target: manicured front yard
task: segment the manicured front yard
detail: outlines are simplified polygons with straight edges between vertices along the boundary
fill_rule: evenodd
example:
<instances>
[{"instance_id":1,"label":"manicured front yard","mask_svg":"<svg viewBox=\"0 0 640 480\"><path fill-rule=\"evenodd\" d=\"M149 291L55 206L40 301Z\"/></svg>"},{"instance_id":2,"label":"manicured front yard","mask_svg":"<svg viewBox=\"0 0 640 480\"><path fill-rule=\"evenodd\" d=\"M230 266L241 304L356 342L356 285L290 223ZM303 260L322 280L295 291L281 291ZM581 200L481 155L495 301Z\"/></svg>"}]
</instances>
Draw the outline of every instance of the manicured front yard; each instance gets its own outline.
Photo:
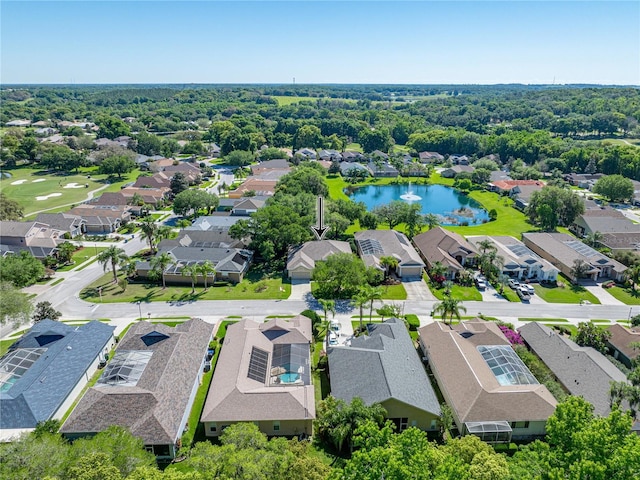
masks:
<instances>
[{"instance_id":1,"label":"manicured front yard","mask_svg":"<svg viewBox=\"0 0 640 480\"><path fill-rule=\"evenodd\" d=\"M408 297L406 291L402 284L397 284L395 285L381 285L380 287L383 289L382 300L404 300ZM311 284L311 292L313 296L317 288L317 283L312 281Z\"/></svg>"},{"instance_id":2,"label":"manicured front yard","mask_svg":"<svg viewBox=\"0 0 640 480\"><path fill-rule=\"evenodd\" d=\"M630 289L615 286L608 289L607 290L612 296L624 303L628 305L640 305L640 295L638 296L634 295Z\"/></svg>"},{"instance_id":3,"label":"manicured front yard","mask_svg":"<svg viewBox=\"0 0 640 480\"><path fill-rule=\"evenodd\" d=\"M451 297L459 300L468 301L482 301L482 296L478 289L472 286L468 287L458 285L454 284L451 289ZM429 287L432 292L439 300L443 300L445 293L444 288L436 288L432 285L429 285Z\"/></svg>"},{"instance_id":4,"label":"manicured front yard","mask_svg":"<svg viewBox=\"0 0 640 480\"><path fill-rule=\"evenodd\" d=\"M78 266L86 261L90 258L95 256L101 252L107 249L107 247L82 247L73 254L71 263L59 268L55 271L61 272L70 270Z\"/></svg>"},{"instance_id":5,"label":"manicured front yard","mask_svg":"<svg viewBox=\"0 0 640 480\"><path fill-rule=\"evenodd\" d=\"M251 273L239 284L222 285L218 284L205 290L202 285L196 286L195 293L191 293L191 285L169 285L164 289L156 283L130 283L124 293L118 285L113 283L113 276L111 272L107 273L81 291L80 298L89 302L97 303L140 302L180 301L185 302L200 300L287 299L291 292L291 284L283 282L282 277L274 278L264 278L260 275ZM102 301L98 290L102 286Z\"/></svg>"},{"instance_id":6,"label":"manicured front yard","mask_svg":"<svg viewBox=\"0 0 640 480\"><path fill-rule=\"evenodd\" d=\"M547 285L533 284L535 292L540 298L549 303L571 303L578 304L582 301L588 301L593 304L600 304L600 301L591 293L583 287L571 284L568 280L562 279L565 287L552 287Z\"/></svg>"}]
</instances>

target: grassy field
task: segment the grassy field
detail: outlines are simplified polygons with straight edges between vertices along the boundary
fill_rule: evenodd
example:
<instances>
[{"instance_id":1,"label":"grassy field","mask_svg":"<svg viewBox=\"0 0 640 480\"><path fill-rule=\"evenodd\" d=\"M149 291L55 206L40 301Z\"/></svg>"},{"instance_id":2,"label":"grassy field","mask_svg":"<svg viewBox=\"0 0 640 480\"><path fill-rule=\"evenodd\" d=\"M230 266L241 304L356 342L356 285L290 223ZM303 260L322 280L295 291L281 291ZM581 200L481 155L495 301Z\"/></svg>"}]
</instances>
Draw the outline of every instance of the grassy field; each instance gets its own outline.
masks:
<instances>
[{"instance_id":1,"label":"grassy field","mask_svg":"<svg viewBox=\"0 0 640 480\"><path fill-rule=\"evenodd\" d=\"M279 106L285 106L301 102L302 101L316 101L321 97L310 97L288 96L270 96L277 101Z\"/></svg>"},{"instance_id":2,"label":"grassy field","mask_svg":"<svg viewBox=\"0 0 640 480\"><path fill-rule=\"evenodd\" d=\"M630 289L615 286L608 289L607 290L612 296L624 303L628 305L640 305L640 296L635 296Z\"/></svg>"},{"instance_id":3,"label":"grassy field","mask_svg":"<svg viewBox=\"0 0 640 480\"><path fill-rule=\"evenodd\" d=\"M454 284L451 289L451 296L456 299L466 301L481 301L482 297L481 293L474 287L467 287ZM444 296L444 288L438 289L431 285L428 286L432 292L439 300L443 300Z\"/></svg>"},{"instance_id":4,"label":"grassy field","mask_svg":"<svg viewBox=\"0 0 640 480\"><path fill-rule=\"evenodd\" d=\"M242 282L236 285L218 285L204 290L203 286L197 286L194 295L190 285L180 286L169 285L164 289L156 283L130 283L124 293L121 288L113 283L113 276L111 272L107 273L81 291L80 296L83 300L94 303L141 302L179 301L188 302L199 300L285 299L291 294L291 284L283 282L282 278L264 278L257 272L248 274ZM102 301L98 290L102 286Z\"/></svg>"},{"instance_id":5,"label":"grassy field","mask_svg":"<svg viewBox=\"0 0 640 480\"><path fill-rule=\"evenodd\" d=\"M73 254L71 264L62 267L57 269L58 272L68 271L78 266L86 261L90 258L95 256L101 252L107 249L107 247L82 247Z\"/></svg>"},{"instance_id":6,"label":"grassy field","mask_svg":"<svg viewBox=\"0 0 640 480\"><path fill-rule=\"evenodd\" d=\"M0 340L0 357L6 353L11 345L18 339L16 338L14 339Z\"/></svg>"},{"instance_id":7,"label":"grassy field","mask_svg":"<svg viewBox=\"0 0 640 480\"><path fill-rule=\"evenodd\" d=\"M398 284L396 285L382 285L381 287L383 290L382 300L406 300L407 296L406 290L402 284ZM312 296L317 288L317 282L311 282L311 290Z\"/></svg>"},{"instance_id":8,"label":"grassy field","mask_svg":"<svg viewBox=\"0 0 640 480\"><path fill-rule=\"evenodd\" d=\"M573 285L567 279L563 279L565 286L563 287L554 287L544 286L540 284L533 284L535 293L544 300L549 303L567 303L578 304L585 300L590 302L593 304L600 304L600 301L591 293L584 288L584 287Z\"/></svg>"},{"instance_id":9,"label":"grassy field","mask_svg":"<svg viewBox=\"0 0 640 480\"><path fill-rule=\"evenodd\" d=\"M19 202L24 209L25 216L29 216L33 212L52 209L49 212L64 211L71 207L61 207L65 205L85 201L88 193L101 187L105 187L101 192L97 192L96 197L103 192L119 191L122 184L135 180L139 174L138 169L124 176L119 180L107 185L108 175L98 174L96 167L80 168L78 174L64 175L27 167L21 167L6 171L13 176L0 179L0 190L8 197ZM62 194L37 201L35 197L46 196L56 193ZM78 184L81 188L64 188L66 185ZM86 183L89 188L84 188ZM92 178L87 178L88 174Z\"/></svg>"},{"instance_id":10,"label":"grassy field","mask_svg":"<svg viewBox=\"0 0 640 480\"><path fill-rule=\"evenodd\" d=\"M568 323L568 320L563 318L543 318L525 317L521 317L517 319L522 322L529 322L550 323Z\"/></svg>"}]
</instances>

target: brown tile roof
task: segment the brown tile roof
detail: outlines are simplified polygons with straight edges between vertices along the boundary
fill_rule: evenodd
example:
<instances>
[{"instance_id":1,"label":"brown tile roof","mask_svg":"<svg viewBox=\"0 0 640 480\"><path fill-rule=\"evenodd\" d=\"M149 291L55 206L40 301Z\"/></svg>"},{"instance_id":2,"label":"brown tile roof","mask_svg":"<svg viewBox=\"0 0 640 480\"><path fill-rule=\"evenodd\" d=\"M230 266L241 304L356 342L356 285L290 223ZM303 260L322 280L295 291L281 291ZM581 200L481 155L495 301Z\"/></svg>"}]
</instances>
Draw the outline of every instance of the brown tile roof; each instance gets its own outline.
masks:
<instances>
[{"instance_id":1,"label":"brown tile roof","mask_svg":"<svg viewBox=\"0 0 640 480\"><path fill-rule=\"evenodd\" d=\"M478 350L479 345L510 345L496 324L479 320L473 320L450 327L440 322L435 322L419 329L420 339L432 370L447 402L452 408L459 423L475 421L544 421L553 413L557 402L544 385L538 384L516 385L501 385Z\"/></svg>"},{"instance_id":2,"label":"brown tile roof","mask_svg":"<svg viewBox=\"0 0 640 480\"><path fill-rule=\"evenodd\" d=\"M60 431L67 434L99 432L114 424L126 427L136 436L142 438L146 445L161 445L174 443L182 434L181 423L189 406L189 397L198 379L209 342L213 332L213 326L199 319L193 319L173 327L144 321L132 325L115 352L138 351L149 351L153 352L136 386L117 386L98 383L89 389L62 427ZM142 336L154 331L169 336L164 340L148 345L142 340Z\"/></svg>"},{"instance_id":3,"label":"brown tile roof","mask_svg":"<svg viewBox=\"0 0 640 480\"><path fill-rule=\"evenodd\" d=\"M498 180L491 183L501 190L510 190L516 186L531 185L536 185L542 187L545 185L543 182L535 180Z\"/></svg>"},{"instance_id":4,"label":"brown tile roof","mask_svg":"<svg viewBox=\"0 0 640 480\"><path fill-rule=\"evenodd\" d=\"M299 316L291 319L275 319L263 324L245 319L228 326L225 338L201 418L201 422L238 421L300 420L315 418L315 400L313 382L306 385L293 384L284 386L271 384L268 373L264 383L248 377L249 364L252 348L256 347L268 353L270 361L275 343L286 343L284 337L288 337L287 342L310 344L312 337L310 320L306 317ZM275 336L273 341L268 338L266 332L273 329L289 332L279 337ZM303 368L311 368L309 363Z\"/></svg>"}]
</instances>

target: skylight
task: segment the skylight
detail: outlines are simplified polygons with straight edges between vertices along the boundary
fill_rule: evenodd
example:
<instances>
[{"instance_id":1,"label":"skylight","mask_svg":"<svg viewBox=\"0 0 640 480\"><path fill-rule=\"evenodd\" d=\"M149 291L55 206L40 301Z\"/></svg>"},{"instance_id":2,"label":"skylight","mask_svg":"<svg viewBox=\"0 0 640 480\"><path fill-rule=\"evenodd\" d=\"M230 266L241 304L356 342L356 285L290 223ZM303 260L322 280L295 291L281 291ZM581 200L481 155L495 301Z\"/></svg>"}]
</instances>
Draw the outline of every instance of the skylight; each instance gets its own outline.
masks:
<instances>
[{"instance_id":1,"label":"skylight","mask_svg":"<svg viewBox=\"0 0 640 480\"><path fill-rule=\"evenodd\" d=\"M537 384L539 383L515 352L509 345L497 345L495 346L477 346L478 350L495 376L500 385L506 386L515 385Z\"/></svg>"},{"instance_id":2,"label":"skylight","mask_svg":"<svg viewBox=\"0 0 640 480\"><path fill-rule=\"evenodd\" d=\"M47 349L45 348L20 348L7 353L0 361L0 392L7 392L28 370L40 357Z\"/></svg>"},{"instance_id":3,"label":"skylight","mask_svg":"<svg viewBox=\"0 0 640 480\"><path fill-rule=\"evenodd\" d=\"M144 371L153 353L152 351L122 351L116 353L113 359L107 366L97 383L100 384L118 386L136 386Z\"/></svg>"}]
</instances>

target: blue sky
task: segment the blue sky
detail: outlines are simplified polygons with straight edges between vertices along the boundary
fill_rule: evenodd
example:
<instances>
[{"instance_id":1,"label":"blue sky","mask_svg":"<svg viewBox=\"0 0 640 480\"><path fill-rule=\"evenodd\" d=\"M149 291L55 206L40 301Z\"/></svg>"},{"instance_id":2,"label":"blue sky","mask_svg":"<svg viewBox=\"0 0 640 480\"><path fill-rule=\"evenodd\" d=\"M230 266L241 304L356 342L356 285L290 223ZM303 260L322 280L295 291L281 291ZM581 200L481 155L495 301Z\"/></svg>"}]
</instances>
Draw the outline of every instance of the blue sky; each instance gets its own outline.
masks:
<instances>
[{"instance_id":1,"label":"blue sky","mask_svg":"<svg viewBox=\"0 0 640 480\"><path fill-rule=\"evenodd\" d=\"M605 2L511 1L373 1L338 2L334 1L234 1L135 1L0 1L0 81L4 83L290 83L295 76L297 83L413 83L424 84L565 83L640 84L640 1Z\"/></svg>"}]
</instances>

